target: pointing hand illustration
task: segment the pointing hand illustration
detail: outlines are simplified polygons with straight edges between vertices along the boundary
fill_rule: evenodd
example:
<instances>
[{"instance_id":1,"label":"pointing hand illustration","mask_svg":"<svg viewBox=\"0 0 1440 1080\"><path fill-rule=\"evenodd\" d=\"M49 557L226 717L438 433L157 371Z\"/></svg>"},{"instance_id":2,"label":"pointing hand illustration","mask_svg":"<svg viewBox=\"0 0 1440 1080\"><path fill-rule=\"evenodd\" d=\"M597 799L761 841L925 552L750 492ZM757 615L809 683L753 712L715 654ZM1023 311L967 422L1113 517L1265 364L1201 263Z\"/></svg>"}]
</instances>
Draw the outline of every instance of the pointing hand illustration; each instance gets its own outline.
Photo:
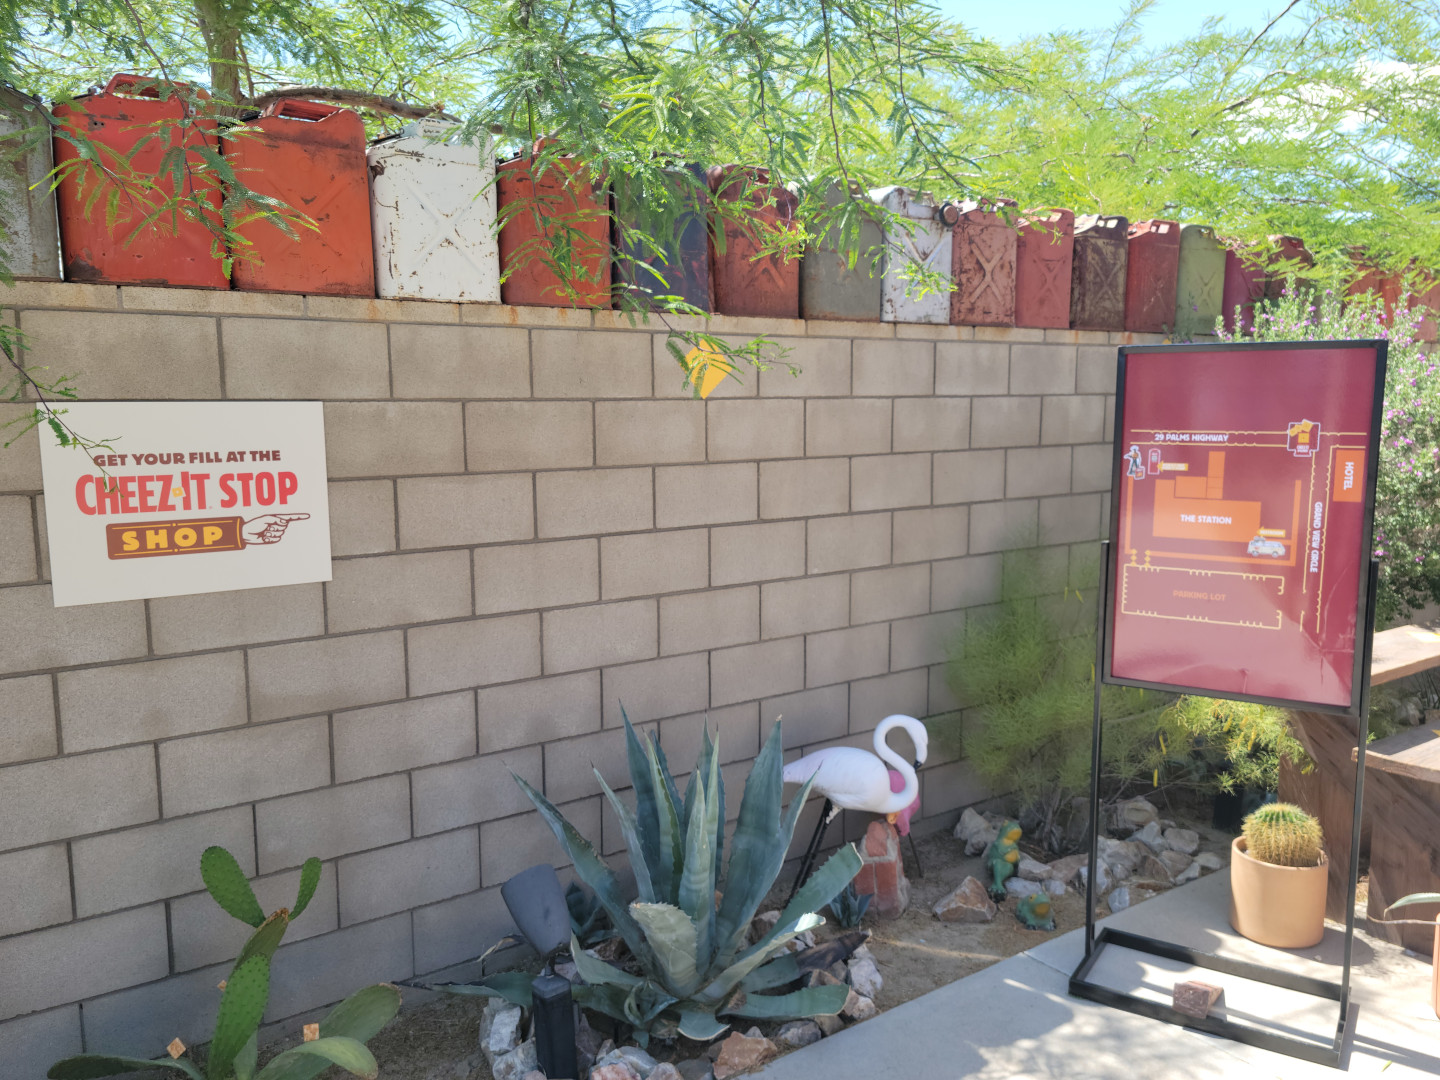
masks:
<instances>
[{"instance_id":1,"label":"pointing hand illustration","mask_svg":"<svg viewBox=\"0 0 1440 1080\"><path fill-rule=\"evenodd\" d=\"M286 530L291 522L309 519L309 513L294 513L292 514L267 514L258 516L243 523L240 530L241 536L246 545L261 544L273 544L283 539Z\"/></svg>"}]
</instances>

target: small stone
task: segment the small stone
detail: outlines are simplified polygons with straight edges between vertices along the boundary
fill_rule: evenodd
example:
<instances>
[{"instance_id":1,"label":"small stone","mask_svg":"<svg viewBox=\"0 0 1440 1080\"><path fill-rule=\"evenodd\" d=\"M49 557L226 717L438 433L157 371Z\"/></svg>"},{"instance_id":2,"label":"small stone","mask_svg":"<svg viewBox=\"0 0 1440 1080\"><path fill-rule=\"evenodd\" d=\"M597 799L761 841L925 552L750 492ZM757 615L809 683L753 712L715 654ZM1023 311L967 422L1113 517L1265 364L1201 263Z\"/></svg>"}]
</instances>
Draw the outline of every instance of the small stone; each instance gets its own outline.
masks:
<instances>
[{"instance_id":1,"label":"small stone","mask_svg":"<svg viewBox=\"0 0 1440 1080\"><path fill-rule=\"evenodd\" d=\"M991 901L985 888L975 877L969 876L951 893L934 905L934 913L941 921L961 923L986 923L993 920L997 911L995 903Z\"/></svg>"},{"instance_id":2,"label":"small stone","mask_svg":"<svg viewBox=\"0 0 1440 1080\"><path fill-rule=\"evenodd\" d=\"M725 1080L740 1073L752 1070L775 1057L779 1051L773 1042L758 1034L758 1028L752 1028L756 1035L733 1033L723 1041L713 1069L715 1080Z\"/></svg>"},{"instance_id":3,"label":"small stone","mask_svg":"<svg viewBox=\"0 0 1440 1080\"><path fill-rule=\"evenodd\" d=\"M1220 855L1212 852L1203 852L1195 857L1195 862L1203 870L1208 871L1212 871L1220 869L1224 866L1224 861Z\"/></svg>"},{"instance_id":4,"label":"small stone","mask_svg":"<svg viewBox=\"0 0 1440 1080\"><path fill-rule=\"evenodd\" d=\"M1017 878L1009 878L1005 884L1005 889L1008 895L1021 898L1045 891L1041 883Z\"/></svg>"},{"instance_id":5,"label":"small stone","mask_svg":"<svg viewBox=\"0 0 1440 1080\"><path fill-rule=\"evenodd\" d=\"M1152 821L1136 832L1130 841L1142 843L1153 852L1157 853L1168 849L1161 827L1158 822Z\"/></svg>"},{"instance_id":6,"label":"small stone","mask_svg":"<svg viewBox=\"0 0 1440 1080\"><path fill-rule=\"evenodd\" d=\"M954 831L954 836L965 842L965 850L968 855L976 855L981 853L989 843L993 841L998 833L998 822L991 822L971 808L966 808L962 813L961 818Z\"/></svg>"},{"instance_id":7,"label":"small stone","mask_svg":"<svg viewBox=\"0 0 1440 1080\"><path fill-rule=\"evenodd\" d=\"M846 964L841 961L836 961L827 968L823 969L839 981L844 982L849 982L849 970Z\"/></svg>"},{"instance_id":8,"label":"small stone","mask_svg":"<svg viewBox=\"0 0 1440 1080\"><path fill-rule=\"evenodd\" d=\"M685 1080L714 1080L710 1062L705 1057L681 1061L678 1065L678 1071Z\"/></svg>"},{"instance_id":9,"label":"small stone","mask_svg":"<svg viewBox=\"0 0 1440 1080\"><path fill-rule=\"evenodd\" d=\"M1050 864L1050 879L1058 880L1067 885L1074 881L1082 868L1088 864L1088 856L1084 854L1075 854L1056 860Z\"/></svg>"},{"instance_id":10,"label":"small stone","mask_svg":"<svg viewBox=\"0 0 1440 1080\"><path fill-rule=\"evenodd\" d=\"M1102 861L1098 865L1098 872L1096 882L1096 890L1102 895L1110 891L1115 878L1113 873L1106 863ZM1079 884L1080 888L1088 888L1088 878L1089 870L1088 866L1082 866L1078 872Z\"/></svg>"},{"instance_id":11,"label":"small stone","mask_svg":"<svg viewBox=\"0 0 1440 1080\"><path fill-rule=\"evenodd\" d=\"M853 959L875 959L867 944L862 943L851 954Z\"/></svg>"},{"instance_id":12,"label":"small stone","mask_svg":"<svg viewBox=\"0 0 1440 1080\"><path fill-rule=\"evenodd\" d=\"M1049 865L1029 857L1022 855L1017 866L1017 873L1020 878L1031 881L1042 882L1053 876Z\"/></svg>"},{"instance_id":13,"label":"small stone","mask_svg":"<svg viewBox=\"0 0 1440 1080\"><path fill-rule=\"evenodd\" d=\"M827 970L816 970L808 973L803 981L806 987L811 987L825 985L837 985L845 983L845 979Z\"/></svg>"},{"instance_id":14,"label":"small stone","mask_svg":"<svg viewBox=\"0 0 1440 1080\"><path fill-rule=\"evenodd\" d=\"M638 1073L627 1064L623 1062L613 1062L608 1064L595 1066L590 1073L590 1080L641 1080Z\"/></svg>"},{"instance_id":15,"label":"small stone","mask_svg":"<svg viewBox=\"0 0 1440 1080\"><path fill-rule=\"evenodd\" d=\"M1041 883L1045 892L1053 899L1057 898L1066 894L1068 890L1066 883L1057 878L1051 878Z\"/></svg>"},{"instance_id":16,"label":"small stone","mask_svg":"<svg viewBox=\"0 0 1440 1080\"><path fill-rule=\"evenodd\" d=\"M520 1044L512 1051L497 1058L492 1065L493 1080L521 1080L528 1073L538 1068L538 1063L534 1041L527 1041ZM628 1080L628 1078L613 1077L609 1080Z\"/></svg>"},{"instance_id":17,"label":"small stone","mask_svg":"<svg viewBox=\"0 0 1440 1080\"><path fill-rule=\"evenodd\" d=\"M1144 797L1138 797L1116 804L1115 811L1117 824L1123 828L1138 830L1153 822L1158 822L1159 816L1158 809Z\"/></svg>"},{"instance_id":18,"label":"small stone","mask_svg":"<svg viewBox=\"0 0 1440 1080\"><path fill-rule=\"evenodd\" d=\"M1123 911L1132 905L1129 886L1120 886L1110 892L1107 897L1107 903L1113 913Z\"/></svg>"},{"instance_id":19,"label":"small stone","mask_svg":"<svg viewBox=\"0 0 1440 1080\"><path fill-rule=\"evenodd\" d=\"M527 1073L526 1073L522 1080L547 1080L543 1071L537 1069Z\"/></svg>"},{"instance_id":20,"label":"small stone","mask_svg":"<svg viewBox=\"0 0 1440 1080\"><path fill-rule=\"evenodd\" d=\"M851 961L848 966L849 974L849 983L860 995L874 999L882 988L883 980L874 961L869 959Z\"/></svg>"},{"instance_id":21,"label":"small stone","mask_svg":"<svg viewBox=\"0 0 1440 1080\"><path fill-rule=\"evenodd\" d=\"M523 1011L519 1006L505 1005L496 1011L492 1018L488 1032L481 1045L487 1059L494 1069L499 1058L515 1050L521 1042L521 1026L523 1019Z\"/></svg>"},{"instance_id":22,"label":"small stone","mask_svg":"<svg viewBox=\"0 0 1440 1080\"><path fill-rule=\"evenodd\" d=\"M581 981L577 966L571 961L556 962L553 966L555 973L565 978L573 984Z\"/></svg>"},{"instance_id":23,"label":"small stone","mask_svg":"<svg viewBox=\"0 0 1440 1080\"><path fill-rule=\"evenodd\" d=\"M831 1036L844 1029L844 1022L838 1014L815 1016L813 1020L825 1036Z\"/></svg>"},{"instance_id":24,"label":"small stone","mask_svg":"<svg viewBox=\"0 0 1440 1080\"><path fill-rule=\"evenodd\" d=\"M614 1049L614 1045L613 1040L606 1038L598 1047L595 1054L597 1060L605 1055Z\"/></svg>"},{"instance_id":25,"label":"small stone","mask_svg":"<svg viewBox=\"0 0 1440 1080\"><path fill-rule=\"evenodd\" d=\"M1146 878L1158 881L1171 882L1170 870L1156 857L1150 854L1141 863L1138 870L1137 878Z\"/></svg>"},{"instance_id":26,"label":"small stone","mask_svg":"<svg viewBox=\"0 0 1440 1080\"><path fill-rule=\"evenodd\" d=\"M658 1065L649 1075L648 1080L683 1080L683 1075L674 1064L667 1062Z\"/></svg>"},{"instance_id":27,"label":"small stone","mask_svg":"<svg viewBox=\"0 0 1440 1080\"><path fill-rule=\"evenodd\" d=\"M1197 861L1192 860L1190 863L1181 873L1174 877L1173 881L1175 885L1180 885L1185 884L1196 879L1201 875L1202 869L1200 865Z\"/></svg>"},{"instance_id":28,"label":"small stone","mask_svg":"<svg viewBox=\"0 0 1440 1080\"><path fill-rule=\"evenodd\" d=\"M853 1022L860 1022L879 1014L879 1009L869 997L857 994L852 990L840 1015Z\"/></svg>"},{"instance_id":29,"label":"small stone","mask_svg":"<svg viewBox=\"0 0 1440 1080\"><path fill-rule=\"evenodd\" d=\"M1173 995L1173 1007L1178 1011L1196 1018L1205 1018L1223 995L1223 988L1198 981L1188 981L1175 984Z\"/></svg>"},{"instance_id":30,"label":"small stone","mask_svg":"<svg viewBox=\"0 0 1440 1080\"><path fill-rule=\"evenodd\" d=\"M757 943L772 930L778 921L780 913L777 909L757 914L751 921L749 932L751 944Z\"/></svg>"},{"instance_id":31,"label":"small stone","mask_svg":"<svg viewBox=\"0 0 1440 1080\"><path fill-rule=\"evenodd\" d=\"M1193 856L1198 850L1200 841L1199 834L1194 830L1179 828L1166 829L1163 835L1166 845L1172 850Z\"/></svg>"},{"instance_id":32,"label":"small stone","mask_svg":"<svg viewBox=\"0 0 1440 1080\"><path fill-rule=\"evenodd\" d=\"M643 1080L658 1066L656 1060L645 1051L637 1047L627 1045L615 1048L596 1060L595 1067L598 1068L613 1064L624 1064L634 1071Z\"/></svg>"},{"instance_id":33,"label":"small stone","mask_svg":"<svg viewBox=\"0 0 1440 1080\"><path fill-rule=\"evenodd\" d=\"M814 1020L802 1020L785 1023L776 1034L775 1041L782 1045L793 1048L798 1048L816 1043L824 1036L819 1026ZM651 1080L655 1080L656 1075L652 1074Z\"/></svg>"},{"instance_id":34,"label":"small stone","mask_svg":"<svg viewBox=\"0 0 1440 1080\"><path fill-rule=\"evenodd\" d=\"M1109 869L1114 877L1121 878L1133 872L1143 855L1135 849L1144 847L1138 844L1133 846L1128 842L1115 840L1102 836L1100 843L1100 858Z\"/></svg>"},{"instance_id":35,"label":"small stone","mask_svg":"<svg viewBox=\"0 0 1440 1080\"><path fill-rule=\"evenodd\" d=\"M1168 850L1160 853L1157 860L1164 866L1168 873L1169 878L1173 881L1183 872L1190 867L1194 860L1191 856L1176 850Z\"/></svg>"}]
</instances>

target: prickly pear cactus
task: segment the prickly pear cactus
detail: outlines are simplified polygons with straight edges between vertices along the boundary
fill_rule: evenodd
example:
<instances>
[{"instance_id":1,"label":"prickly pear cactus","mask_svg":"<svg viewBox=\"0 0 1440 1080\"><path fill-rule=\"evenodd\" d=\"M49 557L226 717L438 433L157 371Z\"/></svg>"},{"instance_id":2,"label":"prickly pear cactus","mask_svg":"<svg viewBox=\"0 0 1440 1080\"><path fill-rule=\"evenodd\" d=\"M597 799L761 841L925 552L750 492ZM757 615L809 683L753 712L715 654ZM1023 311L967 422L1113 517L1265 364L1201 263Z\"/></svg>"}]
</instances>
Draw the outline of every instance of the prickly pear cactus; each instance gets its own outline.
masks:
<instances>
[{"instance_id":1,"label":"prickly pear cactus","mask_svg":"<svg viewBox=\"0 0 1440 1080\"><path fill-rule=\"evenodd\" d=\"M1258 860L1275 865L1290 867L1313 867L1319 864L1322 852L1323 836L1318 821L1298 806L1279 802L1263 805L1244 820L1243 829L1247 852Z\"/></svg>"}]
</instances>

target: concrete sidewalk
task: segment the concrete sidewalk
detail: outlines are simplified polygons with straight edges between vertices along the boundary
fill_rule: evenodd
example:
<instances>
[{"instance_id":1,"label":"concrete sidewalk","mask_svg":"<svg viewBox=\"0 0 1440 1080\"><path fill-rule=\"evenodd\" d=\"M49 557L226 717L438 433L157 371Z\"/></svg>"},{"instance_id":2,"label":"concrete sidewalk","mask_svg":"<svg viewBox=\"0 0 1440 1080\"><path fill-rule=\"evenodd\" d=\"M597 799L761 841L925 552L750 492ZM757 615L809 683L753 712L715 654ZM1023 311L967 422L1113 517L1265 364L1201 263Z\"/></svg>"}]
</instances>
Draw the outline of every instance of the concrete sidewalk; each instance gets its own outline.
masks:
<instances>
[{"instance_id":1,"label":"concrete sidewalk","mask_svg":"<svg viewBox=\"0 0 1440 1080\"><path fill-rule=\"evenodd\" d=\"M764 1080L873 1080L877 1077L953 1080L960 1078L1063 1078L1067 1080L1133 1080L1137 1078L1333 1078L1334 1070L1073 998L1067 994L1068 979L1083 954L1083 928L1046 942L785 1057L756 1074ZM1431 966L1390 944L1357 932L1354 951L1352 1025L1342 1068L1358 1076L1385 1072L1386 1080L1440 1075L1440 1024L1428 1004ZM1105 925L1338 983L1344 934L1331 925L1321 946L1300 953L1268 949L1241 938L1228 927L1228 872L1219 872L1102 921ZM1261 1024L1329 1045L1338 1016L1335 1004L1210 972L1203 972L1109 946L1091 978L1113 988L1168 1002L1173 983L1194 976L1225 986L1227 1013L1233 1021Z\"/></svg>"}]
</instances>

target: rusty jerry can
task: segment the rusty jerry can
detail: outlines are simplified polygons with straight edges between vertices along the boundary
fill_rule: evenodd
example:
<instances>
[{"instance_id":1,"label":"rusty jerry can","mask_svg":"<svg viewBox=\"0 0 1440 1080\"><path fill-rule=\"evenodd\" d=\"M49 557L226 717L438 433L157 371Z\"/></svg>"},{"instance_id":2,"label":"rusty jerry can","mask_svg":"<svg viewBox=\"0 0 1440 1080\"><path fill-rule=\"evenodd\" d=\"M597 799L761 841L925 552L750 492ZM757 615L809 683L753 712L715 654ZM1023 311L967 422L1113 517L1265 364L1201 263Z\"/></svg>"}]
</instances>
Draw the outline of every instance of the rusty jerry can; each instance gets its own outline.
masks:
<instances>
[{"instance_id":1,"label":"rusty jerry can","mask_svg":"<svg viewBox=\"0 0 1440 1080\"><path fill-rule=\"evenodd\" d=\"M0 84L0 135L9 151L0 156L0 261L15 277L57 280L60 276L59 241L55 198L48 179L53 163L53 145L44 111L40 101Z\"/></svg>"},{"instance_id":2,"label":"rusty jerry can","mask_svg":"<svg viewBox=\"0 0 1440 1080\"><path fill-rule=\"evenodd\" d=\"M137 225L163 201L161 193L133 191L120 197L113 226L107 226L105 208L111 181L99 181L92 175L82 182L75 172L67 172L56 193L65 280L228 289L230 285L216 249L220 226L221 192L213 172L187 174L185 195L200 200L216 231L195 219L178 214L178 224L172 228L170 215L142 229L130 240ZM52 113L59 128L53 144L57 165L78 159L79 150L62 132L82 133L99 145L102 164L113 168L126 154L134 172L155 176L169 147L216 148L215 123L174 95L162 100L153 80L130 74L115 74L101 92L56 105ZM87 217L84 207L97 181L104 187ZM164 179L159 190L174 196L173 182Z\"/></svg>"},{"instance_id":3,"label":"rusty jerry can","mask_svg":"<svg viewBox=\"0 0 1440 1080\"><path fill-rule=\"evenodd\" d=\"M611 307L611 268L609 202L606 190L585 177L582 164L571 155L560 153L552 140L537 140L531 152L501 163L497 170L500 220L499 251L502 271L501 302L514 305L607 308Z\"/></svg>"},{"instance_id":4,"label":"rusty jerry can","mask_svg":"<svg viewBox=\"0 0 1440 1080\"><path fill-rule=\"evenodd\" d=\"M950 323L953 245L951 231L959 216L957 204L937 202L932 194L896 186L871 190L870 197L888 212L912 224L910 230L898 224L886 229L884 267L881 292L881 322L946 324ZM948 287L942 290L930 290L919 296L910 279L910 270L918 267L928 271Z\"/></svg>"},{"instance_id":5,"label":"rusty jerry can","mask_svg":"<svg viewBox=\"0 0 1440 1080\"><path fill-rule=\"evenodd\" d=\"M754 256L766 245L762 237L740 223L728 220L711 229L710 259L716 312L725 315L795 318L800 316L800 259L774 254L758 259ZM707 172L708 185L718 201L731 202L743 201L752 208L744 215L762 228L797 230L796 212L799 202L794 194L783 188L769 185L769 170L732 165L712 166Z\"/></svg>"},{"instance_id":6,"label":"rusty jerry can","mask_svg":"<svg viewBox=\"0 0 1440 1080\"><path fill-rule=\"evenodd\" d=\"M1154 219L1131 224L1129 234L1124 330L1130 332L1171 333L1174 327L1180 248L1180 231L1178 222Z\"/></svg>"},{"instance_id":7,"label":"rusty jerry can","mask_svg":"<svg viewBox=\"0 0 1440 1080\"><path fill-rule=\"evenodd\" d=\"M1298 270L1313 268L1315 264L1314 256L1309 252L1301 238L1287 235L1272 235L1268 237L1273 250L1268 261L1264 295L1266 300L1272 301L1280 299L1287 286L1287 278Z\"/></svg>"},{"instance_id":8,"label":"rusty jerry can","mask_svg":"<svg viewBox=\"0 0 1440 1080\"><path fill-rule=\"evenodd\" d=\"M237 290L375 297L375 277L365 130L358 113L332 105L284 98L269 105L256 120L226 140L226 153L242 182L258 193L279 199L292 210L307 216L318 228L297 227L298 242L268 223L254 221L239 230L252 244L249 258L237 259L233 272Z\"/></svg>"},{"instance_id":9,"label":"rusty jerry can","mask_svg":"<svg viewBox=\"0 0 1440 1080\"><path fill-rule=\"evenodd\" d=\"M837 228L816 239L806 250L802 263L801 303L803 318L874 322L880 320L883 275L878 266L883 257L883 233L870 198L852 181L851 198L859 203L860 219L857 239L853 241L854 267L849 266L849 254ZM831 183L826 194L826 205L835 209L847 201L839 184Z\"/></svg>"},{"instance_id":10,"label":"rusty jerry can","mask_svg":"<svg viewBox=\"0 0 1440 1080\"><path fill-rule=\"evenodd\" d=\"M1126 282L1128 259L1128 219L1119 216L1085 215L1076 219L1071 296L1070 321L1071 329L1117 331L1124 330Z\"/></svg>"},{"instance_id":11,"label":"rusty jerry can","mask_svg":"<svg viewBox=\"0 0 1440 1080\"><path fill-rule=\"evenodd\" d=\"M429 118L407 125L399 134L373 142L366 152L371 186L371 210L377 294L382 298L411 298L442 301L498 303L500 298L498 245L495 236L494 149L488 137L480 147L445 138L459 125Z\"/></svg>"},{"instance_id":12,"label":"rusty jerry can","mask_svg":"<svg viewBox=\"0 0 1440 1080\"><path fill-rule=\"evenodd\" d=\"M951 295L950 322L955 325L984 326L1015 326L1017 236L1015 228L996 208L1016 206L1012 199L965 201L959 208L959 218L952 233L952 267L957 287Z\"/></svg>"},{"instance_id":13,"label":"rusty jerry can","mask_svg":"<svg viewBox=\"0 0 1440 1080\"><path fill-rule=\"evenodd\" d=\"M1031 210L1021 221L1017 235L1015 325L1019 327L1065 329L1069 327L1074 244L1074 213L1067 209Z\"/></svg>"},{"instance_id":14,"label":"rusty jerry can","mask_svg":"<svg viewBox=\"0 0 1440 1080\"><path fill-rule=\"evenodd\" d=\"M1188 223L1180 227L1180 248L1173 334L1177 340L1190 340L1197 336L1215 334L1216 319L1221 315L1226 261L1226 251L1210 226Z\"/></svg>"},{"instance_id":15,"label":"rusty jerry can","mask_svg":"<svg viewBox=\"0 0 1440 1080\"><path fill-rule=\"evenodd\" d=\"M1227 246L1222 293L1222 317L1227 333L1243 332L1248 333L1253 329L1254 305L1265 298L1266 274L1264 263L1253 253L1240 249L1233 243Z\"/></svg>"},{"instance_id":16,"label":"rusty jerry can","mask_svg":"<svg viewBox=\"0 0 1440 1080\"><path fill-rule=\"evenodd\" d=\"M657 206L629 176L617 175L612 186L614 203L612 247L615 254L613 274L617 287L617 307L668 308L678 301L704 312L714 310L707 227L708 185L703 166L688 164L666 171L674 190L670 206ZM649 244L625 235L628 230L638 230L648 236ZM651 245L661 244L664 251L657 253Z\"/></svg>"}]
</instances>

